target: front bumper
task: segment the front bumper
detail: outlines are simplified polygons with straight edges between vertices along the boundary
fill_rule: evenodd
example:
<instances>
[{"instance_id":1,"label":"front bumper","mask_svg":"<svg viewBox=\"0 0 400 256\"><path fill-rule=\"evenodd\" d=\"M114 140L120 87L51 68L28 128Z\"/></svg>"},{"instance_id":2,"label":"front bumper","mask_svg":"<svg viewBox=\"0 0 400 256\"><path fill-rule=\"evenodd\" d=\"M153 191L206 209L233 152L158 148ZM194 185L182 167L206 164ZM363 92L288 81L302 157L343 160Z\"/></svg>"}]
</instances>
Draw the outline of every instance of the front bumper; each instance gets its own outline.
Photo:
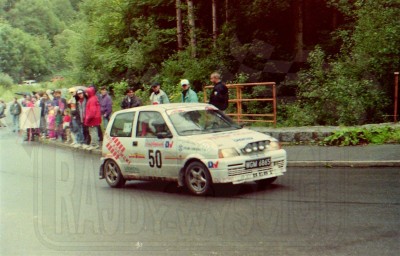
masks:
<instances>
[{"instance_id":1,"label":"front bumper","mask_svg":"<svg viewBox=\"0 0 400 256\"><path fill-rule=\"evenodd\" d=\"M259 154L249 155L243 155L231 158L210 160L205 160L205 163L208 167L214 183L230 183L237 184L265 179L285 175L287 163L286 151L282 149L274 151L267 151ZM246 169L245 165L246 161L261 159L271 157L271 165L267 166L249 169Z\"/></svg>"}]
</instances>

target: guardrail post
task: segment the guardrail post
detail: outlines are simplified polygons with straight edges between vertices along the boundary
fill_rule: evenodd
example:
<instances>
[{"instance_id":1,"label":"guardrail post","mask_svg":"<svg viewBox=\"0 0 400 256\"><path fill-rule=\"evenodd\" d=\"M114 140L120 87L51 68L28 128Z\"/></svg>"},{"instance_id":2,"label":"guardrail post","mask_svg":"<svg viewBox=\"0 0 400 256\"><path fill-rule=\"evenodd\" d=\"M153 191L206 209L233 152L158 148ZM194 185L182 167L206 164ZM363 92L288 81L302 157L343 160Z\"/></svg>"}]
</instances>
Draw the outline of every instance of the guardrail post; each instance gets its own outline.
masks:
<instances>
[{"instance_id":1,"label":"guardrail post","mask_svg":"<svg viewBox=\"0 0 400 256\"><path fill-rule=\"evenodd\" d=\"M394 123L397 123L397 118L398 112L397 114L398 108L398 82L399 72L394 72L395 78L395 86L394 103Z\"/></svg>"},{"instance_id":2,"label":"guardrail post","mask_svg":"<svg viewBox=\"0 0 400 256\"><path fill-rule=\"evenodd\" d=\"M203 97L204 103L208 103L207 100L207 89L205 85L203 88Z\"/></svg>"},{"instance_id":3,"label":"guardrail post","mask_svg":"<svg viewBox=\"0 0 400 256\"><path fill-rule=\"evenodd\" d=\"M276 83L274 83L273 86L273 115L274 127L276 127L277 121L277 109L276 94Z\"/></svg>"},{"instance_id":4,"label":"guardrail post","mask_svg":"<svg viewBox=\"0 0 400 256\"><path fill-rule=\"evenodd\" d=\"M237 85L236 86L236 91L237 107L237 114L238 114L237 118L237 122L240 123L241 121L242 110L241 93L241 87Z\"/></svg>"}]
</instances>

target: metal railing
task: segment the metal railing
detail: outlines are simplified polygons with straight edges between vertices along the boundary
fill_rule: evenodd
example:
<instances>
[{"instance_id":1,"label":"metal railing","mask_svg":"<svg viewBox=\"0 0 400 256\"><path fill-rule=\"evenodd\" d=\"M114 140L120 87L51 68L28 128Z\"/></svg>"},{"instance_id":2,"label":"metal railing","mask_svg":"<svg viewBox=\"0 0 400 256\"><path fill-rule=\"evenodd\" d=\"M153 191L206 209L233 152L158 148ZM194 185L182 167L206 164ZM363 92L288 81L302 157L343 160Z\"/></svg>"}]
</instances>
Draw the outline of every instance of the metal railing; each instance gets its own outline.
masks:
<instances>
[{"instance_id":1,"label":"metal railing","mask_svg":"<svg viewBox=\"0 0 400 256\"><path fill-rule=\"evenodd\" d=\"M228 100L231 103L235 103L237 107L236 109L236 113L228 113L229 116L235 117L238 123L245 122L258 122L273 123L276 127L277 117L277 112L276 89L276 82L263 82L261 83L253 83L231 84L227 84L228 90L235 89L236 98ZM257 86L272 87L272 98L243 98L243 89L249 87L254 87ZM272 102L272 113L243 113L243 103L248 102ZM203 89L204 98L204 102L208 103L207 94L207 90L213 88L213 86L204 86ZM243 119L246 118L252 118L250 117L263 118L268 118L266 119Z\"/></svg>"}]
</instances>

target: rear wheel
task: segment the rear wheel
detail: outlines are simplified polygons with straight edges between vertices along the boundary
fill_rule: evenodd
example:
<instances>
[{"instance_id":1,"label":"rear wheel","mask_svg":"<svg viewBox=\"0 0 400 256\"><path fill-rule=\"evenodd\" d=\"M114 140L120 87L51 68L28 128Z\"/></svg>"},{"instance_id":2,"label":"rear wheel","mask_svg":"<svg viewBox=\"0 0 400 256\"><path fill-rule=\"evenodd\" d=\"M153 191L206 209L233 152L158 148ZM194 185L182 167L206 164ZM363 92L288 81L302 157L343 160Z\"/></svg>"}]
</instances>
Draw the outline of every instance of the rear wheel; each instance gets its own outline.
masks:
<instances>
[{"instance_id":1,"label":"rear wheel","mask_svg":"<svg viewBox=\"0 0 400 256\"><path fill-rule=\"evenodd\" d=\"M192 194L197 195L203 195L207 194L207 193L211 187L212 183L211 176L208 169L203 163L196 161L197 162L193 162L188 165L185 171L185 184Z\"/></svg>"},{"instance_id":2,"label":"rear wheel","mask_svg":"<svg viewBox=\"0 0 400 256\"><path fill-rule=\"evenodd\" d=\"M256 181L257 184L259 188L264 188L273 183L277 178L278 177L271 177L273 178L269 178Z\"/></svg>"},{"instance_id":3,"label":"rear wheel","mask_svg":"<svg viewBox=\"0 0 400 256\"><path fill-rule=\"evenodd\" d=\"M115 188L124 186L124 185L126 181L123 176L118 165L117 165L115 161L111 160L107 160L104 165L104 170L105 178L110 187L111 187Z\"/></svg>"}]
</instances>

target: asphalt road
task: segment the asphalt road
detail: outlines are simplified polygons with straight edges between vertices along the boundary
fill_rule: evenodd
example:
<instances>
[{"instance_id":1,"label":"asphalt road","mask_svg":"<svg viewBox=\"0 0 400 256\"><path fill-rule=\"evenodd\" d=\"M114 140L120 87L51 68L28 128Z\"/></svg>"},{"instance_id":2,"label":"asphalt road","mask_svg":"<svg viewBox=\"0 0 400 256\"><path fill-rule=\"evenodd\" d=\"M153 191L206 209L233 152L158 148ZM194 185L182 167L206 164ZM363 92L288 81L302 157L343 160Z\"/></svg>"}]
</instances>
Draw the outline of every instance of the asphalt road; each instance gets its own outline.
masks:
<instances>
[{"instance_id":1,"label":"asphalt road","mask_svg":"<svg viewBox=\"0 0 400 256\"><path fill-rule=\"evenodd\" d=\"M143 182L129 182L124 189L110 189L104 180L98 180L98 156L87 153L32 143L22 143L19 138L3 129L0 133L0 255L221 255L400 255L400 168L370 169L312 169L290 168L288 173L267 189L259 190L255 184L247 184L239 186L217 186L213 197L195 197L171 183Z\"/></svg>"}]
</instances>

